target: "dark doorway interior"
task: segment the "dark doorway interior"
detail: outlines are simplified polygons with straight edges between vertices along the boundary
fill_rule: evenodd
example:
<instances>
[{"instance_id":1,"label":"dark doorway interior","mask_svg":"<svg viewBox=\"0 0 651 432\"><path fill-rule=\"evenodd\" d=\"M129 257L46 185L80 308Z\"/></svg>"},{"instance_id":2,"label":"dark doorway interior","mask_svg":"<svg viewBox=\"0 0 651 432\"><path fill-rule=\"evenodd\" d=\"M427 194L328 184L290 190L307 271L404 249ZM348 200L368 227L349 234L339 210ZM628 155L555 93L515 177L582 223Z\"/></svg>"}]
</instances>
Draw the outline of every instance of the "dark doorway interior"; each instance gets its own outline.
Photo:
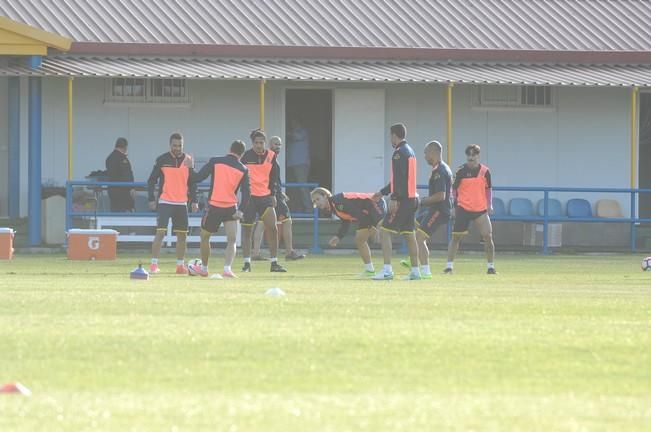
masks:
<instances>
[{"instance_id":1,"label":"dark doorway interior","mask_svg":"<svg viewBox=\"0 0 651 432\"><path fill-rule=\"evenodd\" d=\"M651 93L640 93L639 102L639 165L638 169L639 177L639 188L647 189L651 189ZM651 193L642 193L639 197L639 216L642 218L651 218Z\"/></svg>"},{"instance_id":2,"label":"dark doorway interior","mask_svg":"<svg viewBox=\"0 0 651 432\"><path fill-rule=\"evenodd\" d=\"M288 89L286 93L285 129L286 133L285 142L286 152L285 156L286 182L301 182L305 179L309 182L314 182L331 190L332 185L332 90L296 89ZM290 200L289 204L292 211L297 212L312 212L308 187L300 190L294 189L287 190Z\"/></svg>"}]
</instances>

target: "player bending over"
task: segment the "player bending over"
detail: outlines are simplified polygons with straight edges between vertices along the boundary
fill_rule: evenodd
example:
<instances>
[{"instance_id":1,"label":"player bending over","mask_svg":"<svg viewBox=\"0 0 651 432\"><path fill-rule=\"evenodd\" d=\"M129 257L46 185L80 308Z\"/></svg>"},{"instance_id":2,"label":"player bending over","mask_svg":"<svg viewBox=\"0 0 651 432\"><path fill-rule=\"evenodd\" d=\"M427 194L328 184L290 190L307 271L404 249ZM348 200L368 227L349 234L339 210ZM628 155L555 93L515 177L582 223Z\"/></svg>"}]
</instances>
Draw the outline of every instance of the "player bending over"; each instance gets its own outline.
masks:
<instances>
[{"instance_id":1,"label":"player bending over","mask_svg":"<svg viewBox=\"0 0 651 432\"><path fill-rule=\"evenodd\" d=\"M330 246L336 247L341 239L345 236L352 222L357 221L357 228L355 236L355 243L364 264L364 271L360 276L372 277L376 274L371 258L371 252L368 242L369 238L375 238L378 233L379 226L386 213L384 200L374 201L372 193L340 193L333 196L329 190L319 187L310 192L313 205L321 210L330 211L342 220L337 235L331 238L329 242Z\"/></svg>"}]
</instances>

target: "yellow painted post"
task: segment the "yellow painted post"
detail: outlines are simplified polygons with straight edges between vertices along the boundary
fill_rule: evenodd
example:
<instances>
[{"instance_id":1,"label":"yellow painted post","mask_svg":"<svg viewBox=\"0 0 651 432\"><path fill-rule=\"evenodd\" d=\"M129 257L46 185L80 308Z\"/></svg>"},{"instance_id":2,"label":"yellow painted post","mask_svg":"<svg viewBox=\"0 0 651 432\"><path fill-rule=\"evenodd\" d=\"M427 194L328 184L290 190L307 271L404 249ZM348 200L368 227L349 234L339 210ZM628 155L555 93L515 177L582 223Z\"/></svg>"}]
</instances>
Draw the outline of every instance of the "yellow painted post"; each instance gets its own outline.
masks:
<instances>
[{"instance_id":1,"label":"yellow painted post","mask_svg":"<svg viewBox=\"0 0 651 432\"><path fill-rule=\"evenodd\" d=\"M637 159L636 149L637 145L637 105L638 87L633 87L631 94L631 153L630 188L636 188L636 183Z\"/></svg>"},{"instance_id":2,"label":"yellow painted post","mask_svg":"<svg viewBox=\"0 0 651 432\"><path fill-rule=\"evenodd\" d=\"M261 81L260 79L260 128L263 129L265 128L265 88L266 80L262 79Z\"/></svg>"},{"instance_id":3,"label":"yellow painted post","mask_svg":"<svg viewBox=\"0 0 651 432\"><path fill-rule=\"evenodd\" d=\"M452 162L452 91L454 84L449 82L447 89L447 164L451 166Z\"/></svg>"},{"instance_id":4,"label":"yellow painted post","mask_svg":"<svg viewBox=\"0 0 651 432\"><path fill-rule=\"evenodd\" d=\"M68 81L68 180L71 181L73 180L73 78L69 78Z\"/></svg>"}]
</instances>

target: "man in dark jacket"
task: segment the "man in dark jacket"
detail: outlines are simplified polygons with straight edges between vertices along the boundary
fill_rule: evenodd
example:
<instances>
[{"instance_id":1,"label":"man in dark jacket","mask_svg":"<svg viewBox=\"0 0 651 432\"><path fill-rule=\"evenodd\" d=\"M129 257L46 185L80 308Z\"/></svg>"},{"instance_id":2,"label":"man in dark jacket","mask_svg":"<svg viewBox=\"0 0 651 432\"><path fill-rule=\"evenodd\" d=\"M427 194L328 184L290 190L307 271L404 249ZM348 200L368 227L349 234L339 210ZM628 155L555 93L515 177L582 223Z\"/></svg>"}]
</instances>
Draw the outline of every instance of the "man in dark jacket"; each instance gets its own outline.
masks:
<instances>
[{"instance_id":1,"label":"man in dark jacket","mask_svg":"<svg viewBox=\"0 0 651 432\"><path fill-rule=\"evenodd\" d=\"M106 158L106 166L108 181L115 182L133 182L134 178L132 168L127 156L128 141L121 137L116 140L114 151ZM110 201L110 208L111 212L130 212L134 210L134 202L135 190L130 187L110 187L108 190Z\"/></svg>"}]
</instances>

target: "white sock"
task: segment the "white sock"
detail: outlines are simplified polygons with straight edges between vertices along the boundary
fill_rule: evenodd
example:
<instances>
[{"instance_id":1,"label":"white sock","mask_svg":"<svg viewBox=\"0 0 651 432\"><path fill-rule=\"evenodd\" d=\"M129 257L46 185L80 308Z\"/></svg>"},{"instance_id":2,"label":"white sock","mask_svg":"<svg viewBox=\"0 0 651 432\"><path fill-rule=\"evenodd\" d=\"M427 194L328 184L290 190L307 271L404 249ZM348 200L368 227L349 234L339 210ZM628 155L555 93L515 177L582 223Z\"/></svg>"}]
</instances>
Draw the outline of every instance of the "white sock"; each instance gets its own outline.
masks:
<instances>
[{"instance_id":1,"label":"white sock","mask_svg":"<svg viewBox=\"0 0 651 432\"><path fill-rule=\"evenodd\" d=\"M390 264L384 264L383 268L383 272L386 274L392 273L392 265Z\"/></svg>"},{"instance_id":2,"label":"white sock","mask_svg":"<svg viewBox=\"0 0 651 432\"><path fill-rule=\"evenodd\" d=\"M177 266L180 265L184 265L185 263L184 259L177 259Z\"/></svg>"},{"instance_id":3,"label":"white sock","mask_svg":"<svg viewBox=\"0 0 651 432\"><path fill-rule=\"evenodd\" d=\"M202 265L201 267L202 271L207 273L208 271L208 266L206 265Z\"/></svg>"},{"instance_id":4,"label":"white sock","mask_svg":"<svg viewBox=\"0 0 651 432\"><path fill-rule=\"evenodd\" d=\"M231 266L226 266L225 264L224 268L224 272L226 273L231 272Z\"/></svg>"},{"instance_id":5,"label":"white sock","mask_svg":"<svg viewBox=\"0 0 651 432\"><path fill-rule=\"evenodd\" d=\"M431 273L430 266L428 265L422 265L420 269L422 274L423 273L427 274Z\"/></svg>"},{"instance_id":6,"label":"white sock","mask_svg":"<svg viewBox=\"0 0 651 432\"><path fill-rule=\"evenodd\" d=\"M156 264L157 266L158 262L158 259L156 258L152 258L151 260L151 264Z\"/></svg>"},{"instance_id":7,"label":"white sock","mask_svg":"<svg viewBox=\"0 0 651 432\"><path fill-rule=\"evenodd\" d=\"M487 268L490 269L494 269L494 264L493 262L489 262L488 264L487 262Z\"/></svg>"},{"instance_id":8,"label":"white sock","mask_svg":"<svg viewBox=\"0 0 651 432\"><path fill-rule=\"evenodd\" d=\"M274 257L269 260L273 263L277 263L277 257Z\"/></svg>"},{"instance_id":9,"label":"white sock","mask_svg":"<svg viewBox=\"0 0 651 432\"><path fill-rule=\"evenodd\" d=\"M411 268L411 273L416 274L416 273L420 273L419 267L417 266Z\"/></svg>"},{"instance_id":10,"label":"white sock","mask_svg":"<svg viewBox=\"0 0 651 432\"><path fill-rule=\"evenodd\" d=\"M447 263L447 268L453 269L453 262L449 261Z\"/></svg>"},{"instance_id":11,"label":"white sock","mask_svg":"<svg viewBox=\"0 0 651 432\"><path fill-rule=\"evenodd\" d=\"M364 265L366 271L374 272L374 267L373 263L369 263Z\"/></svg>"},{"instance_id":12,"label":"white sock","mask_svg":"<svg viewBox=\"0 0 651 432\"><path fill-rule=\"evenodd\" d=\"M244 262L247 263L251 263L251 258L249 257L244 257Z\"/></svg>"}]
</instances>

